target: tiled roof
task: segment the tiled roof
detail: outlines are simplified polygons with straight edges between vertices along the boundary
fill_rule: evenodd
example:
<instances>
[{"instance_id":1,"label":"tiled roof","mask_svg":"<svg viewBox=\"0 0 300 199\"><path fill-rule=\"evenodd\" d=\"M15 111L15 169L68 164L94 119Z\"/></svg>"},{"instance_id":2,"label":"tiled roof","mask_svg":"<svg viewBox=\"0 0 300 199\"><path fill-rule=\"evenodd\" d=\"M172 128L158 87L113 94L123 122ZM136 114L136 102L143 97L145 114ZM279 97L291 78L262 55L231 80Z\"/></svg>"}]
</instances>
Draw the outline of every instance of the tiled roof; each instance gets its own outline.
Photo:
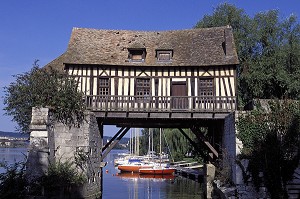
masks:
<instances>
[{"instance_id":1,"label":"tiled roof","mask_svg":"<svg viewBox=\"0 0 300 199\"><path fill-rule=\"evenodd\" d=\"M129 66L127 65L150 66L199 66L222 65L230 65L239 63L235 47L231 27L219 27L198 29L167 31L139 31L117 30L103 30L80 28L73 28L70 40L66 52L48 64L54 68L61 69L64 67L63 63L70 64L85 64L112 65ZM128 49L133 48L146 48L146 57L143 63L133 63L128 61ZM155 55L157 49L173 50L173 57L171 62L161 63L157 62Z\"/></svg>"}]
</instances>

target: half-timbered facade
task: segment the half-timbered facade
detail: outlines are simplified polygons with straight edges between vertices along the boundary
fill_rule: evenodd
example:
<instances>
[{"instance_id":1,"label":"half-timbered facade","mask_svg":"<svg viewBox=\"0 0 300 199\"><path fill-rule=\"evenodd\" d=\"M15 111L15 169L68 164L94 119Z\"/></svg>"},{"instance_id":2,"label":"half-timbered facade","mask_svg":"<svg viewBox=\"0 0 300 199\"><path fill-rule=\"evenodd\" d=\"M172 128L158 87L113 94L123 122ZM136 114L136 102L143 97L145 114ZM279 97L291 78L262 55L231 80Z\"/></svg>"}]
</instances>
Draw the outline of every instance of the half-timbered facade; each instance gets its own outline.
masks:
<instances>
[{"instance_id":1,"label":"half-timbered facade","mask_svg":"<svg viewBox=\"0 0 300 199\"><path fill-rule=\"evenodd\" d=\"M46 66L65 71L71 76L75 77L78 82L78 89L84 93L86 108L94 112L96 116L101 134L103 137L103 125L115 125L121 127L112 140L102 148L102 160L116 143L111 141L121 139L131 127L153 128L157 127L170 128L178 128L182 133L203 156L207 160L206 155L202 152L203 148L207 149L211 158L217 157L221 149L225 126L225 118L237 109L237 96L236 89L237 85L236 68L239 63L234 43L232 31L229 26L211 28L169 31L150 31L102 30L79 28L73 28L67 51ZM186 135L182 128L189 128L196 136L201 141L197 144ZM203 137L202 127L206 128L210 138Z\"/></svg>"},{"instance_id":2,"label":"half-timbered facade","mask_svg":"<svg viewBox=\"0 0 300 199\"><path fill-rule=\"evenodd\" d=\"M56 68L66 70L71 76L75 76L78 81L78 89L84 93L87 109L97 112L99 117L108 118L224 118L226 114L235 110L237 106L236 87L236 68L238 61L233 39L231 27L218 27L214 28L169 31L151 31L100 30L79 28L73 29L67 52L47 65Z\"/></svg>"}]
</instances>

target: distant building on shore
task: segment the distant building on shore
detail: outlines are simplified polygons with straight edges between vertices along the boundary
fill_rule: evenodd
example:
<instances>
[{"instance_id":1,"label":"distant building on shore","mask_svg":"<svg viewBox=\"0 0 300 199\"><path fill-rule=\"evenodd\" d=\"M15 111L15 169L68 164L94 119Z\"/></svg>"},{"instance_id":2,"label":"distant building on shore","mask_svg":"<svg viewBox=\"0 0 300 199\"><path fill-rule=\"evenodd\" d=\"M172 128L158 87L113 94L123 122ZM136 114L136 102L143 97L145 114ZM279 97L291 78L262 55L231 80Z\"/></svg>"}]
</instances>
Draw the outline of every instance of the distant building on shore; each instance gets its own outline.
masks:
<instances>
[{"instance_id":1,"label":"distant building on shore","mask_svg":"<svg viewBox=\"0 0 300 199\"><path fill-rule=\"evenodd\" d=\"M4 132L0 131L0 147L12 147L23 146L27 146L29 142L29 135L25 134L10 132Z\"/></svg>"}]
</instances>

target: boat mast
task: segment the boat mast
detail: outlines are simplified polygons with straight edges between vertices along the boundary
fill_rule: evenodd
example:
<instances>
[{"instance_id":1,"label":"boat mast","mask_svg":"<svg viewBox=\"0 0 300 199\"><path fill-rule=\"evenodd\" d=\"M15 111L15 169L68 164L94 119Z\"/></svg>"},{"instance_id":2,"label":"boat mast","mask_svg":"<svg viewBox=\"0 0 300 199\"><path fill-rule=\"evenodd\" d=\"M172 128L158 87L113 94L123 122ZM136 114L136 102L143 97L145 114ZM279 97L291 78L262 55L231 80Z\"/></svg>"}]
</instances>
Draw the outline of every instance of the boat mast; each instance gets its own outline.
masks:
<instances>
[{"instance_id":1,"label":"boat mast","mask_svg":"<svg viewBox=\"0 0 300 199\"><path fill-rule=\"evenodd\" d=\"M137 130L137 155L139 155L139 137L140 129L139 128L135 129Z\"/></svg>"},{"instance_id":2,"label":"boat mast","mask_svg":"<svg viewBox=\"0 0 300 199\"><path fill-rule=\"evenodd\" d=\"M153 137L154 131L152 130L151 136L152 142L151 149L152 153L154 151L153 142Z\"/></svg>"},{"instance_id":3,"label":"boat mast","mask_svg":"<svg viewBox=\"0 0 300 199\"><path fill-rule=\"evenodd\" d=\"M151 128L149 128L149 132L148 143L148 152L150 155L151 147L150 149L151 145L151 141L150 143L151 138L150 140L151 132Z\"/></svg>"},{"instance_id":4,"label":"boat mast","mask_svg":"<svg viewBox=\"0 0 300 199\"><path fill-rule=\"evenodd\" d=\"M161 159L162 151L162 145L161 147L162 143L161 137L162 133L162 129L160 127L160 157Z\"/></svg>"},{"instance_id":5,"label":"boat mast","mask_svg":"<svg viewBox=\"0 0 300 199\"><path fill-rule=\"evenodd\" d=\"M132 131L131 129L130 133L129 146L129 151L131 156L132 148L131 150L132 144L131 146L132 140Z\"/></svg>"}]
</instances>

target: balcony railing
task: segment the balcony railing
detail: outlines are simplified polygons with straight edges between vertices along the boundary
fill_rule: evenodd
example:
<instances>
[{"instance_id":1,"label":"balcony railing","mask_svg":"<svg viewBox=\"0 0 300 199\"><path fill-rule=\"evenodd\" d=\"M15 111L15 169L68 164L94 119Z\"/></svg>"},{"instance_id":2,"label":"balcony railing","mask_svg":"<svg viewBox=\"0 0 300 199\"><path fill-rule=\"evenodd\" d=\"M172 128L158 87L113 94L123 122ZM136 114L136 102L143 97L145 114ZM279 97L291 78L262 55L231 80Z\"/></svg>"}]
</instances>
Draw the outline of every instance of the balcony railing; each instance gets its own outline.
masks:
<instances>
[{"instance_id":1,"label":"balcony railing","mask_svg":"<svg viewBox=\"0 0 300 199\"><path fill-rule=\"evenodd\" d=\"M231 112L236 110L236 97L220 96L203 97L191 96L143 96L115 96L111 95L109 96L87 95L85 98L86 108L93 111L110 112L116 111L117 112Z\"/></svg>"}]
</instances>

